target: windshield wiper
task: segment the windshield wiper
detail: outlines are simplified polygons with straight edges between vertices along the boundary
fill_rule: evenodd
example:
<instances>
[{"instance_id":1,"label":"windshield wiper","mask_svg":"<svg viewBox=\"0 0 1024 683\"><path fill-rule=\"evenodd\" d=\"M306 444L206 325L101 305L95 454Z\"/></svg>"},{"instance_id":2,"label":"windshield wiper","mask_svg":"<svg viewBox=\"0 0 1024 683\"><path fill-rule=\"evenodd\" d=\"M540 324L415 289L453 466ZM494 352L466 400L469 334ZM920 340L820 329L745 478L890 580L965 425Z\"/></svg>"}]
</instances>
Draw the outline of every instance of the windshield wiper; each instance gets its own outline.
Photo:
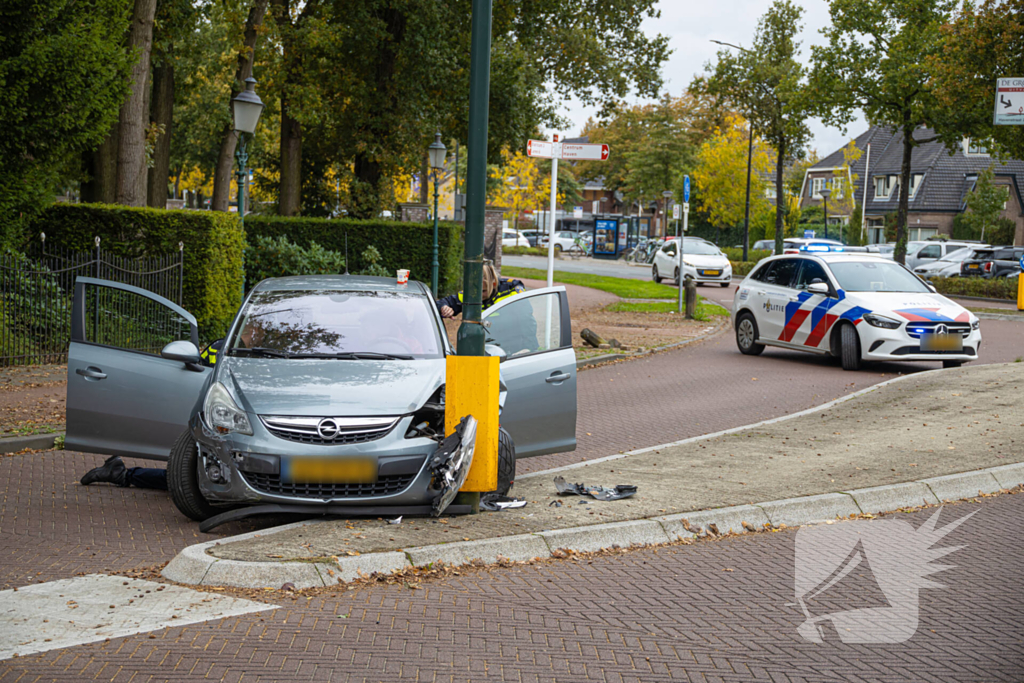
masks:
<instances>
[{"instance_id":1,"label":"windshield wiper","mask_svg":"<svg viewBox=\"0 0 1024 683\"><path fill-rule=\"evenodd\" d=\"M232 355L246 355L267 357L280 358L291 358L295 356L279 350L265 347L254 347L252 348L238 348L232 349Z\"/></svg>"},{"instance_id":2,"label":"windshield wiper","mask_svg":"<svg viewBox=\"0 0 1024 683\"><path fill-rule=\"evenodd\" d=\"M339 353L311 353L293 354L289 357L304 359L309 358L320 359L361 360L413 360L413 356L371 352L341 352Z\"/></svg>"}]
</instances>

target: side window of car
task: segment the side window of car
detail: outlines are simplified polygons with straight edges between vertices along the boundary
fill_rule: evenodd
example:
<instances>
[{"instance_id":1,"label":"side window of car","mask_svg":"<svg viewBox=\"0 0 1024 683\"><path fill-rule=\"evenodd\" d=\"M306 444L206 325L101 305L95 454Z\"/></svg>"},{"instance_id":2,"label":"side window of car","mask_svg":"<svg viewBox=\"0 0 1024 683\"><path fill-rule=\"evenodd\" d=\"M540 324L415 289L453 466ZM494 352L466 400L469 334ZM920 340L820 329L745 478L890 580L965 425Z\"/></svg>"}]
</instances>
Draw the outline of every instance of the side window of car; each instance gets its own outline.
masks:
<instances>
[{"instance_id":1,"label":"side window of car","mask_svg":"<svg viewBox=\"0 0 1024 683\"><path fill-rule=\"evenodd\" d=\"M662 252L667 255L673 257L677 255L677 251L675 243L669 243L662 247Z\"/></svg>"},{"instance_id":2,"label":"side window of car","mask_svg":"<svg viewBox=\"0 0 1024 683\"><path fill-rule=\"evenodd\" d=\"M800 259L783 259L773 263L771 269L766 275L764 283L782 287L790 287L798 268Z\"/></svg>"},{"instance_id":3,"label":"side window of car","mask_svg":"<svg viewBox=\"0 0 1024 683\"><path fill-rule=\"evenodd\" d=\"M490 326L487 331L487 342L501 347L510 358L532 353L560 348L562 336L561 298L556 291L548 294L518 297L508 304L486 316Z\"/></svg>"},{"instance_id":4,"label":"side window of car","mask_svg":"<svg viewBox=\"0 0 1024 683\"><path fill-rule=\"evenodd\" d=\"M797 290L806 290L810 284L819 283L823 283L828 284L829 281L824 269L820 263L807 259L802 261L801 267L794 286Z\"/></svg>"},{"instance_id":5,"label":"side window of car","mask_svg":"<svg viewBox=\"0 0 1024 683\"><path fill-rule=\"evenodd\" d=\"M83 299L80 305L81 336L74 340L110 347L155 355L168 343L181 340L192 341L191 323L176 312L151 298L135 292L89 283L82 283ZM52 315L53 320L46 324L60 325L56 315Z\"/></svg>"},{"instance_id":6,"label":"side window of car","mask_svg":"<svg viewBox=\"0 0 1024 683\"><path fill-rule=\"evenodd\" d=\"M918 258L925 258L936 259L941 256L941 246L936 244L934 245L928 245L922 248L918 254Z\"/></svg>"}]
</instances>

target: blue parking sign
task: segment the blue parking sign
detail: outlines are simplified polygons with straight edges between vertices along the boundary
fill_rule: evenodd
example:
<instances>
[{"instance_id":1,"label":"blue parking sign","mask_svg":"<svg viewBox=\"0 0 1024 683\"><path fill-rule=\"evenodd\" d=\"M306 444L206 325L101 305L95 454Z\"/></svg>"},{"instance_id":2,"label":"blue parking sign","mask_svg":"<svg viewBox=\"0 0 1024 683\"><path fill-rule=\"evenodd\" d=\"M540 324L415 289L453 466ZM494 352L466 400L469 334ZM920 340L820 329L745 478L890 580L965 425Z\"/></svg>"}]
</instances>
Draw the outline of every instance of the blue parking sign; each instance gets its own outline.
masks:
<instances>
[{"instance_id":1,"label":"blue parking sign","mask_svg":"<svg viewBox=\"0 0 1024 683\"><path fill-rule=\"evenodd\" d=\"M684 202L690 202L690 179L688 175L684 176L683 197Z\"/></svg>"}]
</instances>

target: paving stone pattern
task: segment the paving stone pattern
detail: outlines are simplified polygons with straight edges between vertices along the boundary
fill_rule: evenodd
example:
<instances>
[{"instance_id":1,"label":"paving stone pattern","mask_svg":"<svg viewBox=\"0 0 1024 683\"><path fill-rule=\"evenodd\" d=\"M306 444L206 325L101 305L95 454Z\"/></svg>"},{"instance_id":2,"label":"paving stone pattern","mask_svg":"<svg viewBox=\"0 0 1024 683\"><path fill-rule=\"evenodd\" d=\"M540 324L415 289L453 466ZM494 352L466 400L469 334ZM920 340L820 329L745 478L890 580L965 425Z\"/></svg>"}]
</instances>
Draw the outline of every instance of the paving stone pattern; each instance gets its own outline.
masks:
<instances>
[{"instance_id":1,"label":"paving stone pattern","mask_svg":"<svg viewBox=\"0 0 1024 683\"><path fill-rule=\"evenodd\" d=\"M292 600L275 595L281 610L96 643L0 662L0 681L146 681L171 680L266 681L686 681L859 682L1020 681L1024 675L1024 627L1019 617L1024 597L1024 556L1019 521L1024 512L1024 495L1016 494L943 507L939 524L979 511L939 545L966 547L941 560L952 568L934 577L949 588L922 590L918 632L904 644L842 644L833 630L820 645L806 642L796 633L804 615L792 605L795 529L583 559L552 561L531 566L462 572L462 576L423 581L415 591L403 585L371 586ZM830 590L820 606L826 611L886 605L871 575L859 569ZM933 509L899 516L917 527L934 513Z\"/></svg>"}]
</instances>

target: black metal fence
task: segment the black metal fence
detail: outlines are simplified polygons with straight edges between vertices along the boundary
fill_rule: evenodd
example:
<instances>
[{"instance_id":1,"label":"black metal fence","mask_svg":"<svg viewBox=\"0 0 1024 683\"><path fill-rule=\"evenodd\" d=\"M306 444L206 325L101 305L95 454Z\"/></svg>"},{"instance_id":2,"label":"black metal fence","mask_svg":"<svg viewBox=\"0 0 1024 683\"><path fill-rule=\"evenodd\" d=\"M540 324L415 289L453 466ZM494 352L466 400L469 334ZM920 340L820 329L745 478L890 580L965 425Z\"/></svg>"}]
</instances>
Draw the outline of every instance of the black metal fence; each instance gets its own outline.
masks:
<instances>
[{"instance_id":1,"label":"black metal fence","mask_svg":"<svg viewBox=\"0 0 1024 683\"><path fill-rule=\"evenodd\" d=\"M71 328L71 313L75 281L78 276L99 278L137 286L181 304L183 279L183 243L175 254L144 258L125 258L102 250L100 237L95 238L95 248L88 252L78 252L46 244L44 233L26 254L11 252L0 255L0 366L23 365L66 362Z\"/></svg>"}]
</instances>

